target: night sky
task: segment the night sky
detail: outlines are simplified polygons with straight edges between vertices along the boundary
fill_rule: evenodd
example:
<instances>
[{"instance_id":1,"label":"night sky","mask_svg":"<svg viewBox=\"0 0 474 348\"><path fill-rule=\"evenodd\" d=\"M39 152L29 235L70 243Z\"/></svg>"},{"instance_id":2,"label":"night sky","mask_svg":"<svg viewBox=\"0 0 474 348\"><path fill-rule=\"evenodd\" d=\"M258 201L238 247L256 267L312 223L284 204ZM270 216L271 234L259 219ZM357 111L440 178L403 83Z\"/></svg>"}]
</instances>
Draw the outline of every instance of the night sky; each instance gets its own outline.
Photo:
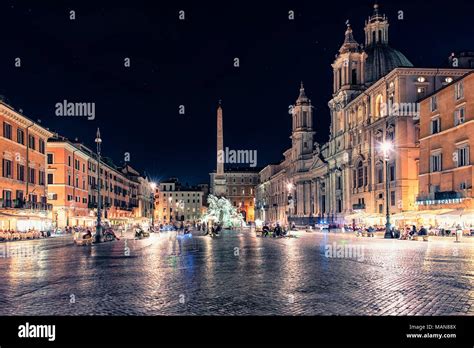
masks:
<instances>
[{"instance_id":1,"label":"night sky","mask_svg":"<svg viewBox=\"0 0 474 348\"><path fill-rule=\"evenodd\" d=\"M258 150L258 167L281 160L283 151L290 146L291 119L287 107L297 99L301 79L315 108L316 141L327 141L330 121L327 104L332 92L332 61L343 41L346 19L350 20L356 40L362 44L364 40L363 23L372 12L373 1L330 1L323 4L318 1L221 1L217 2L203 1L106 1L87 4L83 1L2 1L0 8L2 28L0 63L0 92L14 108L54 131L92 147L96 128L101 127L104 154L120 166L126 152L131 153L131 165L157 180L175 176L188 183L209 182L208 173L215 169L216 123L217 100L222 99L224 114L224 145L234 149ZM382 11L390 20L389 44L400 50L418 67L446 66L449 54L454 51L474 50L472 16L474 9L472 2L379 1ZM64 100L75 102L94 102L96 106L96 119L91 121L84 117L55 117L55 104ZM178 10L185 10L186 20L178 20ZM295 10L295 21L288 20L288 10ZM131 68L123 67L126 56L131 59ZM398 10L404 11L404 21L397 20ZM233 67L235 56L240 59L240 68ZM21 58L21 68L14 67L16 57ZM185 115L179 115L179 105L185 105ZM70 20L70 9L76 12L76 20Z\"/></svg>"}]
</instances>

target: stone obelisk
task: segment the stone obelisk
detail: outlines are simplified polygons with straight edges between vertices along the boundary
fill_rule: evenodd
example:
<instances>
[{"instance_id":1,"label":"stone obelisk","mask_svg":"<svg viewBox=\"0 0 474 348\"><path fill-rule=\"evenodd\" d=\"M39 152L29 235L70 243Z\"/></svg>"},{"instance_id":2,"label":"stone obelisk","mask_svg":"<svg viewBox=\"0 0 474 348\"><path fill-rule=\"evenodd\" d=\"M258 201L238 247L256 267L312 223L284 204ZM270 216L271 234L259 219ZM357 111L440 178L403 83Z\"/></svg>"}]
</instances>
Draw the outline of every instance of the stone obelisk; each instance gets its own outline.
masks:
<instances>
[{"instance_id":1,"label":"stone obelisk","mask_svg":"<svg viewBox=\"0 0 474 348\"><path fill-rule=\"evenodd\" d=\"M216 173L214 181L214 195L219 196L224 196L226 192L226 183L224 171L224 162L225 158L224 154L223 135L223 112L221 102L220 100L217 110L217 164Z\"/></svg>"}]
</instances>

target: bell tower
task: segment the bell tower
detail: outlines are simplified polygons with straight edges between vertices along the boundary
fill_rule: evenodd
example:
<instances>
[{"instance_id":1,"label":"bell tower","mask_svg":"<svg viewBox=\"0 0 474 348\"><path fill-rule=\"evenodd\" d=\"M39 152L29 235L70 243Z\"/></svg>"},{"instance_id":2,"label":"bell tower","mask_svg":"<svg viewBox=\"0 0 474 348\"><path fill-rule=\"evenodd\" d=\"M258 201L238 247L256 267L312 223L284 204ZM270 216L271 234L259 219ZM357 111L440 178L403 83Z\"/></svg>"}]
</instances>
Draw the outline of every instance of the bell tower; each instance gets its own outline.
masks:
<instances>
[{"instance_id":1,"label":"bell tower","mask_svg":"<svg viewBox=\"0 0 474 348\"><path fill-rule=\"evenodd\" d=\"M333 97L328 104L331 111L331 134L335 135L344 130L345 126L344 118L344 107L365 89L365 67L367 55L360 44L355 40L351 26L348 21L345 33L345 39L332 65L333 71Z\"/></svg>"},{"instance_id":2,"label":"bell tower","mask_svg":"<svg viewBox=\"0 0 474 348\"><path fill-rule=\"evenodd\" d=\"M365 83L364 72L365 54L362 48L354 38L352 28L348 22L345 34L345 39L333 64L334 87L333 90L335 94L342 90L360 89L360 87Z\"/></svg>"},{"instance_id":3,"label":"bell tower","mask_svg":"<svg viewBox=\"0 0 474 348\"><path fill-rule=\"evenodd\" d=\"M301 81L300 94L293 108L292 117L292 137L291 135L294 159L301 159L309 154L311 157L313 150L313 141L314 133L313 128L312 111L313 107L310 101L305 94L303 83Z\"/></svg>"}]
</instances>

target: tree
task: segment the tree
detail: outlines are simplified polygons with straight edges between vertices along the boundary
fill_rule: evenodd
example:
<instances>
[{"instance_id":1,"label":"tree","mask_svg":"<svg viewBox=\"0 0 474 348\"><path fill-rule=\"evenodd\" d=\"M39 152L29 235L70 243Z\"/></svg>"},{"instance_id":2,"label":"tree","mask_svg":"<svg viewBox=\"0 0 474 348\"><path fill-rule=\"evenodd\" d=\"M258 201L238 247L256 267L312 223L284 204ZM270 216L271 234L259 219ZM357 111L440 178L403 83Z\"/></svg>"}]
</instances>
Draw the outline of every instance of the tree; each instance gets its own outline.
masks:
<instances>
[{"instance_id":1,"label":"tree","mask_svg":"<svg viewBox=\"0 0 474 348\"><path fill-rule=\"evenodd\" d=\"M221 223L224 228L235 227L240 227L245 222L242 216L232 204L229 200L223 197L219 198L215 196L210 194L207 201L208 203L208 208L207 213L202 216L202 220L206 222L211 221L214 223Z\"/></svg>"}]
</instances>

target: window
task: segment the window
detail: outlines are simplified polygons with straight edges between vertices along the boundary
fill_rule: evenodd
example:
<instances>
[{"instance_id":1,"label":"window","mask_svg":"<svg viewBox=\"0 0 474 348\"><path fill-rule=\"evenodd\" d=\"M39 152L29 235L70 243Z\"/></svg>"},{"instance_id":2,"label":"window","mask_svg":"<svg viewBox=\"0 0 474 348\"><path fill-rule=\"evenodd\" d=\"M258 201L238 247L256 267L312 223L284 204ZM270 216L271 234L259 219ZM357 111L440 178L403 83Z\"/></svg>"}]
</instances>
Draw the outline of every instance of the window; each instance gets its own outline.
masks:
<instances>
[{"instance_id":1,"label":"window","mask_svg":"<svg viewBox=\"0 0 474 348\"><path fill-rule=\"evenodd\" d=\"M434 134L439 133L441 130L440 118L438 117L437 117L431 120L431 133Z\"/></svg>"},{"instance_id":2,"label":"window","mask_svg":"<svg viewBox=\"0 0 474 348\"><path fill-rule=\"evenodd\" d=\"M17 164L17 180L21 181L25 181L25 166L20 164Z\"/></svg>"},{"instance_id":3,"label":"window","mask_svg":"<svg viewBox=\"0 0 474 348\"><path fill-rule=\"evenodd\" d=\"M375 116L378 117L385 116L385 108L383 104L383 96L379 94L376 98L375 111Z\"/></svg>"},{"instance_id":4,"label":"window","mask_svg":"<svg viewBox=\"0 0 474 348\"><path fill-rule=\"evenodd\" d=\"M71 156L68 156L68 166L71 166ZM102 170L101 173L102 175Z\"/></svg>"},{"instance_id":5,"label":"window","mask_svg":"<svg viewBox=\"0 0 474 348\"><path fill-rule=\"evenodd\" d=\"M362 162L359 162L357 170L357 187L359 188L363 186L364 176L363 178L364 172L364 170Z\"/></svg>"},{"instance_id":6,"label":"window","mask_svg":"<svg viewBox=\"0 0 474 348\"><path fill-rule=\"evenodd\" d=\"M35 169L31 168L29 170L29 183L34 184L36 183L36 181L35 177L36 173Z\"/></svg>"},{"instance_id":7,"label":"window","mask_svg":"<svg viewBox=\"0 0 474 348\"><path fill-rule=\"evenodd\" d=\"M22 129L18 128L17 131L17 142L20 144L24 145L25 143L25 138L24 131Z\"/></svg>"},{"instance_id":8,"label":"window","mask_svg":"<svg viewBox=\"0 0 474 348\"><path fill-rule=\"evenodd\" d=\"M50 184L54 184L54 175L52 173L48 173L47 178L47 183Z\"/></svg>"},{"instance_id":9,"label":"window","mask_svg":"<svg viewBox=\"0 0 474 348\"><path fill-rule=\"evenodd\" d=\"M29 147L30 148L34 150L36 149L36 141L34 136L33 135L29 135L28 145Z\"/></svg>"},{"instance_id":10,"label":"window","mask_svg":"<svg viewBox=\"0 0 474 348\"><path fill-rule=\"evenodd\" d=\"M437 102L437 96L435 95L436 96L432 96L430 100L430 108L431 112L433 112L437 110L438 109Z\"/></svg>"},{"instance_id":11,"label":"window","mask_svg":"<svg viewBox=\"0 0 474 348\"><path fill-rule=\"evenodd\" d=\"M395 191L391 191L390 194L390 204L391 206L395 206Z\"/></svg>"},{"instance_id":12,"label":"window","mask_svg":"<svg viewBox=\"0 0 474 348\"><path fill-rule=\"evenodd\" d=\"M68 201L72 201L73 200L73 196L71 195L67 195L67 199Z\"/></svg>"},{"instance_id":13,"label":"window","mask_svg":"<svg viewBox=\"0 0 474 348\"><path fill-rule=\"evenodd\" d=\"M424 87L418 87L417 89L418 97L420 98L424 96L425 96L426 92L426 88Z\"/></svg>"},{"instance_id":14,"label":"window","mask_svg":"<svg viewBox=\"0 0 474 348\"><path fill-rule=\"evenodd\" d=\"M459 125L465 122L465 109L466 108L462 107L456 110L455 109L454 116L454 122L455 126Z\"/></svg>"},{"instance_id":15,"label":"window","mask_svg":"<svg viewBox=\"0 0 474 348\"><path fill-rule=\"evenodd\" d=\"M462 81L455 85L455 99L458 100L464 98L464 94L463 81Z\"/></svg>"},{"instance_id":16,"label":"window","mask_svg":"<svg viewBox=\"0 0 474 348\"><path fill-rule=\"evenodd\" d=\"M12 126L9 124L5 122L3 124L3 136L8 139L12 139Z\"/></svg>"},{"instance_id":17,"label":"window","mask_svg":"<svg viewBox=\"0 0 474 348\"><path fill-rule=\"evenodd\" d=\"M48 153L47 156L47 164L53 164L54 162L53 155L52 153Z\"/></svg>"},{"instance_id":18,"label":"window","mask_svg":"<svg viewBox=\"0 0 474 348\"><path fill-rule=\"evenodd\" d=\"M3 206L6 207L10 207L12 206L11 197L11 191L5 190L3 190L3 201L4 199Z\"/></svg>"},{"instance_id":19,"label":"window","mask_svg":"<svg viewBox=\"0 0 474 348\"><path fill-rule=\"evenodd\" d=\"M430 160L431 172L438 172L442 170L442 157L441 153L436 153L438 154L432 154Z\"/></svg>"},{"instance_id":20,"label":"window","mask_svg":"<svg viewBox=\"0 0 474 348\"><path fill-rule=\"evenodd\" d=\"M5 159L3 159L2 168L2 176L6 178L12 178L12 161Z\"/></svg>"},{"instance_id":21,"label":"window","mask_svg":"<svg viewBox=\"0 0 474 348\"><path fill-rule=\"evenodd\" d=\"M389 167L389 175L390 181L395 181L396 177L395 168L395 164L390 164Z\"/></svg>"},{"instance_id":22,"label":"window","mask_svg":"<svg viewBox=\"0 0 474 348\"><path fill-rule=\"evenodd\" d=\"M39 182L38 180L39 185L44 185L45 183L45 172L43 171L39 171Z\"/></svg>"},{"instance_id":23,"label":"window","mask_svg":"<svg viewBox=\"0 0 474 348\"><path fill-rule=\"evenodd\" d=\"M469 165L469 147L467 146L463 146L465 147L458 148L457 151L457 166L460 167Z\"/></svg>"},{"instance_id":24,"label":"window","mask_svg":"<svg viewBox=\"0 0 474 348\"><path fill-rule=\"evenodd\" d=\"M336 189L341 190L342 188L342 178L341 176L337 176L336 187Z\"/></svg>"},{"instance_id":25,"label":"window","mask_svg":"<svg viewBox=\"0 0 474 348\"><path fill-rule=\"evenodd\" d=\"M68 185L71 186L71 177L72 176L68 175Z\"/></svg>"},{"instance_id":26,"label":"window","mask_svg":"<svg viewBox=\"0 0 474 348\"><path fill-rule=\"evenodd\" d=\"M383 167L382 165L378 165L376 170L377 172L377 182L378 184L383 183Z\"/></svg>"},{"instance_id":27,"label":"window","mask_svg":"<svg viewBox=\"0 0 474 348\"><path fill-rule=\"evenodd\" d=\"M43 139L39 139L39 152L43 154L45 154L45 143Z\"/></svg>"},{"instance_id":28,"label":"window","mask_svg":"<svg viewBox=\"0 0 474 348\"><path fill-rule=\"evenodd\" d=\"M378 211L379 209L379 214L382 214L383 212L383 204L379 204L379 208Z\"/></svg>"},{"instance_id":29,"label":"window","mask_svg":"<svg viewBox=\"0 0 474 348\"><path fill-rule=\"evenodd\" d=\"M367 186L368 182L368 168L366 165L364 168L364 186Z\"/></svg>"}]
</instances>

